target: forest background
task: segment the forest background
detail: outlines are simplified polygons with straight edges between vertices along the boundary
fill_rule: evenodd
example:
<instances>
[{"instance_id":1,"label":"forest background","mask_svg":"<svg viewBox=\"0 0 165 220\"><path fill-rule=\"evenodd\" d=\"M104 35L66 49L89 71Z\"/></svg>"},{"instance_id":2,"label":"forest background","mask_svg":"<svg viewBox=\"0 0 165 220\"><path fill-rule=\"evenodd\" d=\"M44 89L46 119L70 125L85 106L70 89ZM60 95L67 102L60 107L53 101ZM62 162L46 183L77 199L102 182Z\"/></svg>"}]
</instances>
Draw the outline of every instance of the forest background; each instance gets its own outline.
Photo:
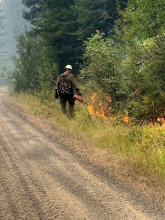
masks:
<instances>
[{"instance_id":1,"label":"forest background","mask_svg":"<svg viewBox=\"0 0 165 220\"><path fill-rule=\"evenodd\" d=\"M69 63L73 66L74 74L81 76L85 84L95 85L97 91L100 89L105 93L111 97L111 114L128 114L131 119L137 121L151 120L156 121L157 117L164 117L165 104L164 100L165 94L165 76L164 71L165 67L164 56L165 46L164 39L165 35L164 28L165 8L163 0L149 1L150 0L130 1L103 0L89 1L71 0L67 1L61 0L56 1L52 0L21 0L30 9L24 12L24 18L28 19L33 25L33 29L17 37L17 46L19 57L14 57L14 69L10 75L12 80L11 85L15 91L41 91L43 86L43 82L48 81L52 85L58 74L63 72L64 66Z\"/></svg>"},{"instance_id":2,"label":"forest background","mask_svg":"<svg viewBox=\"0 0 165 220\"><path fill-rule=\"evenodd\" d=\"M12 90L18 94L26 93L39 98L41 104L45 107L48 114L52 112L50 109L56 107L52 103L54 99L54 87L57 76L64 71L64 67L67 63L72 65L83 95L85 100L89 103L91 95L95 102L92 100L92 114L104 115L103 119L108 118L105 125L102 121L97 122L98 126L95 125L93 129L93 136L96 141L104 147L109 146L117 151L124 153L135 166L150 173L155 169L155 174L165 176L164 170L165 166L165 129L161 127L148 129L148 124L152 122L152 125L159 121L159 126L163 124L165 115L165 75L164 71L165 67L165 5L163 0L126 0L122 1L110 0L97 0L93 1L87 0L32 0L22 0L23 4L29 9L23 13L24 18L30 21L32 25L32 29L23 34L17 36L17 48L18 56L13 57L14 66L8 75L8 82ZM90 123L94 123L88 113L81 107L77 107L76 117L84 121L86 124L78 125L76 121L70 126L79 131L86 130ZM121 128L121 118L128 115L128 121L133 127ZM35 113L39 111L36 106ZM100 133L102 127L104 132ZM118 126L116 131L114 126ZM103 111L98 108L104 108ZM79 130L75 126L79 126Z\"/></svg>"}]
</instances>

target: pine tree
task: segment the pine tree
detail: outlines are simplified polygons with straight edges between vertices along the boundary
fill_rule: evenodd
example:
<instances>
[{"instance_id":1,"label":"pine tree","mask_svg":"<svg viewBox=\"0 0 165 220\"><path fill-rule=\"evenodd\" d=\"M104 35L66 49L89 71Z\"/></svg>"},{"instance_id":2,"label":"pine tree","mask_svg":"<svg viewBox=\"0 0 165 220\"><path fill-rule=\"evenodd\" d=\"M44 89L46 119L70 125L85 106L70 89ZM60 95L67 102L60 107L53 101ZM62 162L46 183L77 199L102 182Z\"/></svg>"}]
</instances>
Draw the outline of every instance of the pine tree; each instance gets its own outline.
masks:
<instances>
[{"instance_id":1,"label":"pine tree","mask_svg":"<svg viewBox=\"0 0 165 220\"><path fill-rule=\"evenodd\" d=\"M43 8L44 2L44 0L22 0L22 2L29 10L30 11L24 10L23 17L27 20L31 22L31 24L35 24L39 22L40 20L40 15L44 13L45 11L44 6Z\"/></svg>"},{"instance_id":2,"label":"pine tree","mask_svg":"<svg viewBox=\"0 0 165 220\"><path fill-rule=\"evenodd\" d=\"M117 19L117 9L116 0L97 0L93 1L87 0L75 0L75 8L78 14L78 21L79 27L78 34L80 39L85 40L93 34L95 34L97 30L101 32L104 32L105 36L109 35L112 32L115 19ZM124 8L127 1L128 0L125 0L120 3L121 8Z\"/></svg>"},{"instance_id":3,"label":"pine tree","mask_svg":"<svg viewBox=\"0 0 165 220\"><path fill-rule=\"evenodd\" d=\"M69 63L70 64L74 66L74 70L76 67L76 63L79 62L81 54L82 54L80 41L78 41L76 32L78 28L77 23L77 15L73 7L71 7L75 4L73 0L64 1L66 0L45 0L45 6L47 9L47 13L46 13L42 16L42 20L38 25L38 29L43 37L45 38L48 43L49 51L49 56L56 61L58 61L60 70L63 71L64 66Z\"/></svg>"}]
</instances>

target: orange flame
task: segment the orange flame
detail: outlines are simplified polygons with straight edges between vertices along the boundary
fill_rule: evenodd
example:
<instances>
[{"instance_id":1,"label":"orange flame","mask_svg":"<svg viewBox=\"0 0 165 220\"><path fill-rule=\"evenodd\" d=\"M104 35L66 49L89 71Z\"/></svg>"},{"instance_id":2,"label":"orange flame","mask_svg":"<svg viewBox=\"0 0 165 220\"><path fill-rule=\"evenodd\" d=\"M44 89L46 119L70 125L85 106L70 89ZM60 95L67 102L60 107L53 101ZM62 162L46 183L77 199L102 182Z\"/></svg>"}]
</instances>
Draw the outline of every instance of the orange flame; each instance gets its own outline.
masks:
<instances>
[{"instance_id":1,"label":"orange flame","mask_svg":"<svg viewBox=\"0 0 165 220\"><path fill-rule=\"evenodd\" d=\"M124 116L124 122L126 123L130 123L129 118L128 116Z\"/></svg>"},{"instance_id":2,"label":"orange flame","mask_svg":"<svg viewBox=\"0 0 165 220\"><path fill-rule=\"evenodd\" d=\"M100 110L98 111L97 109L97 112L94 108L94 104L96 100L97 94L98 93L93 93L91 98L92 102L92 105L88 106L88 112L92 115L96 115L105 119L106 119L106 117L104 107L102 101L99 102L99 104Z\"/></svg>"},{"instance_id":3,"label":"orange flame","mask_svg":"<svg viewBox=\"0 0 165 220\"><path fill-rule=\"evenodd\" d=\"M158 117L156 121L156 124L158 124L162 126L162 125L165 126L165 118L164 117L162 118Z\"/></svg>"},{"instance_id":4,"label":"orange flame","mask_svg":"<svg viewBox=\"0 0 165 220\"><path fill-rule=\"evenodd\" d=\"M111 98L108 96L105 98L110 102L112 102Z\"/></svg>"},{"instance_id":5,"label":"orange flame","mask_svg":"<svg viewBox=\"0 0 165 220\"><path fill-rule=\"evenodd\" d=\"M154 123L152 119L150 120L149 127L154 127L152 126L157 125L165 127L165 117L158 117Z\"/></svg>"},{"instance_id":6,"label":"orange flame","mask_svg":"<svg viewBox=\"0 0 165 220\"><path fill-rule=\"evenodd\" d=\"M108 104L107 106L104 102L104 105L102 100L99 101L98 107L99 105L99 110L97 109L95 109L94 105L96 101L97 95L98 95L97 93L93 93L91 97L91 101L92 101L91 105L88 106L88 111L91 115L95 115L99 117L103 117L101 118L106 119L109 115L110 117L109 111L107 107L110 105ZM131 123L130 122L129 118L128 116L124 116L123 118L123 116L119 119L122 120L127 124ZM108 96L107 95L106 99L110 104L112 101L110 97Z\"/></svg>"},{"instance_id":7,"label":"orange flame","mask_svg":"<svg viewBox=\"0 0 165 220\"><path fill-rule=\"evenodd\" d=\"M162 118L163 124L164 126L165 124L165 118Z\"/></svg>"}]
</instances>

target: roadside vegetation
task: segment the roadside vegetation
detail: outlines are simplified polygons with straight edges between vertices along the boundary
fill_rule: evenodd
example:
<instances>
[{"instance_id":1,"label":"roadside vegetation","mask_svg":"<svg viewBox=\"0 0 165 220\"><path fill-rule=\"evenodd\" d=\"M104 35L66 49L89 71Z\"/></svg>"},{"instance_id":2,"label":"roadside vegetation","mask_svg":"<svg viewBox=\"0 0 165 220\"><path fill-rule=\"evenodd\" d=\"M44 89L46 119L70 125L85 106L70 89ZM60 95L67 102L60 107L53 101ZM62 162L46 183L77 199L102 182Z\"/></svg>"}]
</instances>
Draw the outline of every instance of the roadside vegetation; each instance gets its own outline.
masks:
<instances>
[{"instance_id":1,"label":"roadside vegetation","mask_svg":"<svg viewBox=\"0 0 165 220\"><path fill-rule=\"evenodd\" d=\"M28 0L22 2L29 7L29 11L24 13L25 18L31 21L34 26L33 30L17 37L17 45L19 57L13 57L14 67L8 75L8 80L13 96L22 105L27 106L34 114L46 117L52 122L84 136L96 145L116 154L123 160L130 164L135 170L142 174L149 175L153 178L165 179L165 101L165 21L165 8L163 0L122 1L122 2L98 0L94 3L88 0L83 1L79 0L71 1L65 1L38 0L38 5L32 3ZM65 64L72 64L76 73L84 99L88 106L81 103L76 103L74 119L70 120L60 112L58 100L54 101L54 88L57 75L62 72Z\"/></svg>"},{"instance_id":2,"label":"roadside vegetation","mask_svg":"<svg viewBox=\"0 0 165 220\"><path fill-rule=\"evenodd\" d=\"M51 123L59 127L65 128L83 138L93 145L103 149L107 150L107 157L109 157L113 154L117 155L119 159L123 162L128 164L132 169L140 175L149 177L156 182L164 181L165 179L165 126L155 125L151 125L147 124L142 126L137 126L127 123L123 120L118 120L120 119L111 117L103 118L96 115L91 115L88 110L88 106L78 102L76 102L75 109L75 115L73 119L70 119L66 116L61 114L60 106L58 100L54 101L54 92L49 97L49 99L41 100L40 94L31 95L26 93L19 93L11 96L17 103L24 108L26 108L38 117L45 118Z\"/></svg>"}]
</instances>

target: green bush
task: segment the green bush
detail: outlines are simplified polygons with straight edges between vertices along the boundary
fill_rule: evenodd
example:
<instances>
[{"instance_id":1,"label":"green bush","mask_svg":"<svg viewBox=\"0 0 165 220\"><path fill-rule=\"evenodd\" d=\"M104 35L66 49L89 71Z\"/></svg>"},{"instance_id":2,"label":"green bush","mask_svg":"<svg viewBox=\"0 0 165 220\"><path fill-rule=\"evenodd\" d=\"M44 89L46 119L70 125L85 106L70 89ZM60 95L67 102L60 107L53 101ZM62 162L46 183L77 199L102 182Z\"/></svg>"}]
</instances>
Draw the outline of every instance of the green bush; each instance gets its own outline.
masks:
<instances>
[{"instance_id":1,"label":"green bush","mask_svg":"<svg viewBox=\"0 0 165 220\"><path fill-rule=\"evenodd\" d=\"M42 90L43 86L46 88L43 84L44 83L52 84L52 78L56 78L58 69L56 64L52 64L50 65L45 53L46 53L43 40L38 36L33 35L31 32L27 32L24 34L22 34L17 37L17 41L18 57L13 57L13 60L14 64L13 69L11 69L8 75L8 81L10 86L14 91L19 92L21 91L26 92L37 92Z\"/></svg>"}]
</instances>

